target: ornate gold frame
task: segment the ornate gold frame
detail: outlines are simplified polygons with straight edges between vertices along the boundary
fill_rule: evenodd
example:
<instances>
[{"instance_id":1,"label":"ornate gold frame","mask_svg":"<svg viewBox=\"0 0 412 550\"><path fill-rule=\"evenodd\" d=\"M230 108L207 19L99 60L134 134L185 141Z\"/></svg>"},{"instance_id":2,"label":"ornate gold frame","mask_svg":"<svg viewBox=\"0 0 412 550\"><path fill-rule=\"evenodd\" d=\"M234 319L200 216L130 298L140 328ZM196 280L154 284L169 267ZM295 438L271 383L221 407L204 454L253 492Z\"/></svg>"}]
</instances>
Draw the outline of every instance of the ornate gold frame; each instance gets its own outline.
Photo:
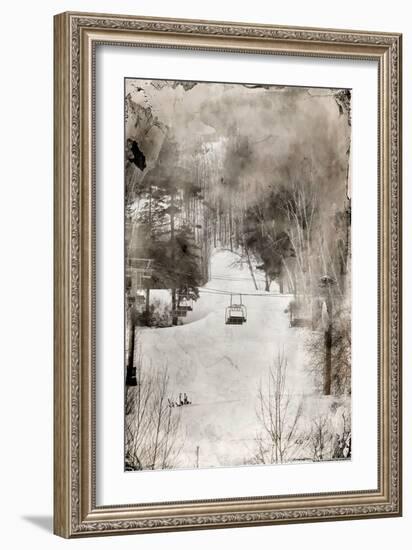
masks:
<instances>
[{"instance_id":1,"label":"ornate gold frame","mask_svg":"<svg viewBox=\"0 0 412 550\"><path fill-rule=\"evenodd\" d=\"M65 13L55 16L55 145L54 187L55 237L54 465L54 532L64 537L275 524L279 523L394 516L401 515L401 38L400 34L267 26L236 23L184 20L78 13ZM94 210L93 87L95 46L102 43L175 48L376 60L379 67L378 89L379 105L378 167L379 185L379 433L379 487L377 491L227 499L221 500L127 505L97 507L95 501L94 458Z\"/></svg>"}]
</instances>

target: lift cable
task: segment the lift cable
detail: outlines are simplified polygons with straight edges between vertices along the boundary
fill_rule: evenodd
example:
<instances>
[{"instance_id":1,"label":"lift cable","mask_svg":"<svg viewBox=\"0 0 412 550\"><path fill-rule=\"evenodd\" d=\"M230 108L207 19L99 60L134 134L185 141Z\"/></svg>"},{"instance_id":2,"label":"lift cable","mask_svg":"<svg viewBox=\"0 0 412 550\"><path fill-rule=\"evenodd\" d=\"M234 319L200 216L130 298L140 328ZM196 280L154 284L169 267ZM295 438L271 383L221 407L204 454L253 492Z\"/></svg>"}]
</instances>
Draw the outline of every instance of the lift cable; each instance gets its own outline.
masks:
<instances>
[{"instance_id":1,"label":"lift cable","mask_svg":"<svg viewBox=\"0 0 412 550\"><path fill-rule=\"evenodd\" d=\"M208 289L199 288L199 292L201 293L219 295L228 296L241 294L242 296L261 297L265 297L269 298L276 297L290 297L294 294L268 293L250 293L244 292L238 293L240 292L227 291L218 289L206 288Z\"/></svg>"},{"instance_id":2,"label":"lift cable","mask_svg":"<svg viewBox=\"0 0 412 550\"><path fill-rule=\"evenodd\" d=\"M240 281L252 281L251 277L237 277L239 278L231 277L223 277L213 276L209 279L211 280L228 281L242 282ZM265 282L265 280L263 279L257 279L257 281L261 282Z\"/></svg>"}]
</instances>

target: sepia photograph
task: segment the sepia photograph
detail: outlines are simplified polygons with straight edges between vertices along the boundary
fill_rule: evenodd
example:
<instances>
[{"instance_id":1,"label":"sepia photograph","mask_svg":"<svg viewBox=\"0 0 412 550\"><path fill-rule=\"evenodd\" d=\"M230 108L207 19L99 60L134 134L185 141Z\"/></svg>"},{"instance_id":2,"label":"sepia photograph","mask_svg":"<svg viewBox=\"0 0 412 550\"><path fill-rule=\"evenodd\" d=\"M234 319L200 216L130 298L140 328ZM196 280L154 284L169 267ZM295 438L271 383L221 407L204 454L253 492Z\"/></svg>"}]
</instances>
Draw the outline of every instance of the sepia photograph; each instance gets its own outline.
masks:
<instances>
[{"instance_id":1,"label":"sepia photograph","mask_svg":"<svg viewBox=\"0 0 412 550\"><path fill-rule=\"evenodd\" d=\"M252 83L235 83L126 78L124 82L125 117L124 294L125 393L124 402L124 466L126 471L209 468L351 460L351 90Z\"/></svg>"}]
</instances>

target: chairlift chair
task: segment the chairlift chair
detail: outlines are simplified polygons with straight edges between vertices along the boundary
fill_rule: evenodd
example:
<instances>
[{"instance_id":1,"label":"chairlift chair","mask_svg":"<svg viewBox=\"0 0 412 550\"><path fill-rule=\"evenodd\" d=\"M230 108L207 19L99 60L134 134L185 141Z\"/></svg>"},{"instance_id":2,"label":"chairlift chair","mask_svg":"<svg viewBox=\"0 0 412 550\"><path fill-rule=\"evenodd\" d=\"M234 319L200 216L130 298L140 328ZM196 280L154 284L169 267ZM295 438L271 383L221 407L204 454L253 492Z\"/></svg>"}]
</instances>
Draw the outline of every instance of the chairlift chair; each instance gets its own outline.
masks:
<instances>
[{"instance_id":1,"label":"chairlift chair","mask_svg":"<svg viewBox=\"0 0 412 550\"><path fill-rule=\"evenodd\" d=\"M225 324L230 325L241 325L247 321L247 310L246 306L242 302L242 295L239 295L239 303L233 303L233 297L231 294L230 299L230 305L226 308L225 317Z\"/></svg>"},{"instance_id":2,"label":"chairlift chair","mask_svg":"<svg viewBox=\"0 0 412 550\"><path fill-rule=\"evenodd\" d=\"M178 307L180 310L188 312L189 311L193 311L193 300L190 296L188 292L184 292L179 294Z\"/></svg>"}]
</instances>

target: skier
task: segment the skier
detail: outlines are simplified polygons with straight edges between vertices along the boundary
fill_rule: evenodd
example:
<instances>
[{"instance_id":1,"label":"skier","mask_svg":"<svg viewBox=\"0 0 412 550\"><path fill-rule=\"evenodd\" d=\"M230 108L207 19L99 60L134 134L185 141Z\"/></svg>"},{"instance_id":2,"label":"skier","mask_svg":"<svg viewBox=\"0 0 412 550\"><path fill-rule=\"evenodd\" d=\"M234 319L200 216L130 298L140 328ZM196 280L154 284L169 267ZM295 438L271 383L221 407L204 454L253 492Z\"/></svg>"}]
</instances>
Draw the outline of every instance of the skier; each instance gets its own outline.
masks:
<instances>
[{"instance_id":1,"label":"skier","mask_svg":"<svg viewBox=\"0 0 412 550\"><path fill-rule=\"evenodd\" d=\"M184 393L184 404L189 405L193 402L189 401L186 393Z\"/></svg>"}]
</instances>

